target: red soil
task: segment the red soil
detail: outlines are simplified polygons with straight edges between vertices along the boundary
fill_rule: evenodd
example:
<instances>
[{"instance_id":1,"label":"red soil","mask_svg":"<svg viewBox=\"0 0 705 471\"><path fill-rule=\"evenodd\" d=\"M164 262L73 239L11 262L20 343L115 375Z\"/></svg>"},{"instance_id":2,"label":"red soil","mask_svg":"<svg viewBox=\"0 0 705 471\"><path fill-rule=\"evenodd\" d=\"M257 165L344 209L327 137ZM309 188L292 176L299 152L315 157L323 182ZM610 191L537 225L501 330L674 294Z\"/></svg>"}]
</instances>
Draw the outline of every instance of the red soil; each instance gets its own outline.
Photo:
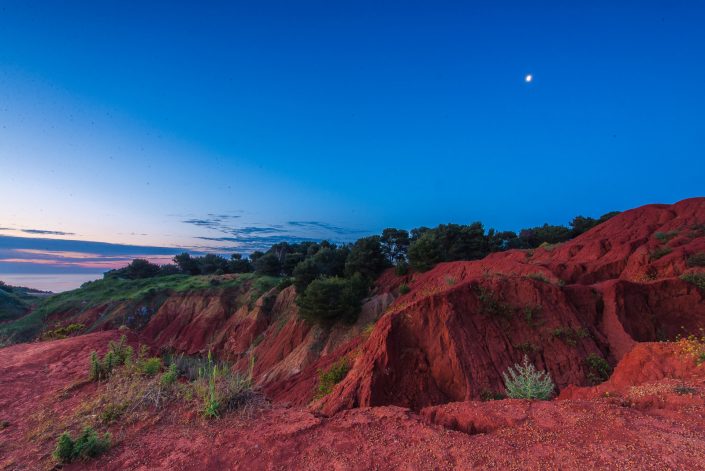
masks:
<instances>
[{"instance_id":1,"label":"red soil","mask_svg":"<svg viewBox=\"0 0 705 471\"><path fill-rule=\"evenodd\" d=\"M684 378L677 382L695 388L695 394L676 396L669 378L648 383L648 391L658 390L665 401L637 405L618 393L608 398L586 400L459 402L423 409L419 415L410 410L394 406L348 410L326 419L301 408L288 408L277 405L250 418L229 417L207 422L175 405L127 428L112 427L115 446L98 460L70 465L64 469L123 470L168 469L172 470L215 469L271 470L280 469L314 470L403 469L702 469L705 465L705 369L694 367L693 358L674 351L674 345L647 344L626 356L614 376L630 365L639 366L646 357L653 370L642 377L648 380L675 372ZM35 431L43 421L35 412L45 410L57 421L69 415L81 402L98 394L103 386L84 382L88 353L119 335L115 332L103 332L64 340L18 345L0 350L0 398L0 418L10 423L0 434L0 469L49 469L56 435L43 436ZM618 381L627 390L628 375ZM678 404L669 408L662 404Z\"/></svg>"}]
</instances>

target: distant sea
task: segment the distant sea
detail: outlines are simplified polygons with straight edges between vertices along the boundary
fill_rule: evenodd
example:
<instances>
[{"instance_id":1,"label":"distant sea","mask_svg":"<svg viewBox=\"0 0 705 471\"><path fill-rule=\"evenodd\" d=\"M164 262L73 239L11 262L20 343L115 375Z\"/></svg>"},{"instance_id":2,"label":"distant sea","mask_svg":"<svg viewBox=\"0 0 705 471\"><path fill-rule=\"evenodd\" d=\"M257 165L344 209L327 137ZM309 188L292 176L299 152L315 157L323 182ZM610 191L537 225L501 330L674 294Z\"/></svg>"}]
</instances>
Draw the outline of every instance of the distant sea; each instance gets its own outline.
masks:
<instances>
[{"instance_id":1,"label":"distant sea","mask_svg":"<svg viewBox=\"0 0 705 471\"><path fill-rule=\"evenodd\" d=\"M103 278L101 274L6 274L0 273L0 280L9 285L27 287L45 291L51 291L56 293L75 289L85 282Z\"/></svg>"}]
</instances>

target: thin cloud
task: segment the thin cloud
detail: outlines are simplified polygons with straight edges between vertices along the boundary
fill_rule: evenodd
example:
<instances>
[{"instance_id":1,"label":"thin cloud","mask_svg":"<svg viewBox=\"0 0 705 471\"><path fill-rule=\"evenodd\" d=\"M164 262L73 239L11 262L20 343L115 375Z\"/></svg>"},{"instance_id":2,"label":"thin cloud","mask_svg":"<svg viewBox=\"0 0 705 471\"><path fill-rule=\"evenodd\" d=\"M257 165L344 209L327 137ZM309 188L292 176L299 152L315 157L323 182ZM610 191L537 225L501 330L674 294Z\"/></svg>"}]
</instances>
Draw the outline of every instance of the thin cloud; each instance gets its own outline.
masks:
<instances>
[{"instance_id":1,"label":"thin cloud","mask_svg":"<svg viewBox=\"0 0 705 471\"><path fill-rule=\"evenodd\" d=\"M319 221L289 221L287 225L299 228L312 229L316 229L328 231L338 234L345 235L349 235L363 233L368 232L364 230L359 230L338 226L323 222Z\"/></svg>"},{"instance_id":2,"label":"thin cloud","mask_svg":"<svg viewBox=\"0 0 705 471\"><path fill-rule=\"evenodd\" d=\"M65 251L55 251L36 249L14 249L14 253L15 252L23 254L41 255L54 258L84 259L101 258L102 255L94 253L79 252Z\"/></svg>"},{"instance_id":3,"label":"thin cloud","mask_svg":"<svg viewBox=\"0 0 705 471\"><path fill-rule=\"evenodd\" d=\"M184 250L176 247L161 247L135 246L86 241L80 241L64 239L47 239L23 237L0 236L0 273L98 273L125 266L136 258L142 258L158 264L171 263L173 256Z\"/></svg>"},{"instance_id":4,"label":"thin cloud","mask_svg":"<svg viewBox=\"0 0 705 471\"><path fill-rule=\"evenodd\" d=\"M46 230L38 229L21 229L20 231L28 234L49 235L59 235L63 236L70 235L76 235L75 233L59 231Z\"/></svg>"}]
</instances>

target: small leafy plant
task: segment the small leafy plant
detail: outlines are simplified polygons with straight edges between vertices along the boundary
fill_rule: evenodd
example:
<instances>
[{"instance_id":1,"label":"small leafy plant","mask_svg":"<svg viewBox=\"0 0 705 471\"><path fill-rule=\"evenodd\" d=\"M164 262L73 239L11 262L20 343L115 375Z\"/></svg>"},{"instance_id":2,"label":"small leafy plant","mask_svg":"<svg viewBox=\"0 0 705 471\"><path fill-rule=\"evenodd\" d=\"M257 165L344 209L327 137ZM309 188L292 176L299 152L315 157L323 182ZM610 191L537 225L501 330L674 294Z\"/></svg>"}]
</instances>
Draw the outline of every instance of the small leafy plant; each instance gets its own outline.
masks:
<instances>
[{"instance_id":1,"label":"small leafy plant","mask_svg":"<svg viewBox=\"0 0 705 471\"><path fill-rule=\"evenodd\" d=\"M482 313L490 317L497 318L508 319L512 317L513 311L512 306L501 300L499 296L490 289L477 285L474 289L477 297L480 303L480 308Z\"/></svg>"},{"instance_id":2,"label":"small leafy plant","mask_svg":"<svg viewBox=\"0 0 705 471\"><path fill-rule=\"evenodd\" d=\"M404 295L410 292L411 291L409 286L407 284L403 284L399 286L399 293L402 295Z\"/></svg>"},{"instance_id":3,"label":"small leafy plant","mask_svg":"<svg viewBox=\"0 0 705 471\"><path fill-rule=\"evenodd\" d=\"M101 360L95 351L91 352L89 368L89 378L93 381L98 381L106 379L110 376L115 368L121 365L131 363L133 355L133 351L132 347L126 344L126 337L122 335L119 342L110 341L108 350Z\"/></svg>"},{"instance_id":4,"label":"small leafy plant","mask_svg":"<svg viewBox=\"0 0 705 471\"><path fill-rule=\"evenodd\" d=\"M160 381L161 385L166 387L172 385L177 381L178 377L178 372L176 363L172 362L169 366L166 372L161 376Z\"/></svg>"},{"instance_id":5,"label":"small leafy plant","mask_svg":"<svg viewBox=\"0 0 705 471\"><path fill-rule=\"evenodd\" d=\"M83 460L96 457L108 450L112 441L108 432L101 437L92 427L86 427L75 441L69 432L64 432L57 440L57 445L54 451L53 456L61 463L70 463L76 460Z\"/></svg>"},{"instance_id":6,"label":"small leafy plant","mask_svg":"<svg viewBox=\"0 0 705 471\"><path fill-rule=\"evenodd\" d=\"M139 370L143 375L152 377L161 371L162 367L162 362L161 358L157 357L150 357L139 362L138 367Z\"/></svg>"},{"instance_id":7,"label":"small leafy plant","mask_svg":"<svg viewBox=\"0 0 705 471\"><path fill-rule=\"evenodd\" d=\"M509 367L507 371L503 375L507 397L518 399L534 399L547 400L552 396L555 386L549 374L544 371L537 371L533 364L529 360L528 356L524 355L522 364L515 364L513 368Z\"/></svg>"},{"instance_id":8,"label":"small leafy plant","mask_svg":"<svg viewBox=\"0 0 705 471\"><path fill-rule=\"evenodd\" d=\"M319 380L317 393L315 397L317 399L321 398L330 393L335 386L337 384L345 378L351 367L349 361L345 356L332 365L329 369L319 371Z\"/></svg>"},{"instance_id":9,"label":"small leafy plant","mask_svg":"<svg viewBox=\"0 0 705 471\"><path fill-rule=\"evenodd\" d=\"M205 418L218 418L225 412L238 409L256 403L259 396L254 387L253 381L254 357L250 357L249 372L245 374L234 372L228 364L215 362L209 352L207 363L199 371L199 377L196 381L196 387L200 394L203 406L202 412Z\"/></svg>"}]
</instances>

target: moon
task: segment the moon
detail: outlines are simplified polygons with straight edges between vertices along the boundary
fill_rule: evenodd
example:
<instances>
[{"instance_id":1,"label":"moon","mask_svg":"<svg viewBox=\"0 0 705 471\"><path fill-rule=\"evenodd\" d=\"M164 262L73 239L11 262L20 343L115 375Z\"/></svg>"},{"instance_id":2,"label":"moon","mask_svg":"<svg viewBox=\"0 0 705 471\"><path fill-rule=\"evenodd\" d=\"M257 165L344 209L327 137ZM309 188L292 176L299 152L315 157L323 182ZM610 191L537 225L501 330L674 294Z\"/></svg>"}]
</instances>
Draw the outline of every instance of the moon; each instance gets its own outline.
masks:
<instances>
[{"instance_id":1,"label":"moon","mask_svg":"<svg viewBox=\"0 0 705 471\"><path fill-rule=\"evenodd\" d=\"M524 79L526 83L528 83L532 82L533 78L532 74L527 74Z\"/></svg>"}]
</instances>

